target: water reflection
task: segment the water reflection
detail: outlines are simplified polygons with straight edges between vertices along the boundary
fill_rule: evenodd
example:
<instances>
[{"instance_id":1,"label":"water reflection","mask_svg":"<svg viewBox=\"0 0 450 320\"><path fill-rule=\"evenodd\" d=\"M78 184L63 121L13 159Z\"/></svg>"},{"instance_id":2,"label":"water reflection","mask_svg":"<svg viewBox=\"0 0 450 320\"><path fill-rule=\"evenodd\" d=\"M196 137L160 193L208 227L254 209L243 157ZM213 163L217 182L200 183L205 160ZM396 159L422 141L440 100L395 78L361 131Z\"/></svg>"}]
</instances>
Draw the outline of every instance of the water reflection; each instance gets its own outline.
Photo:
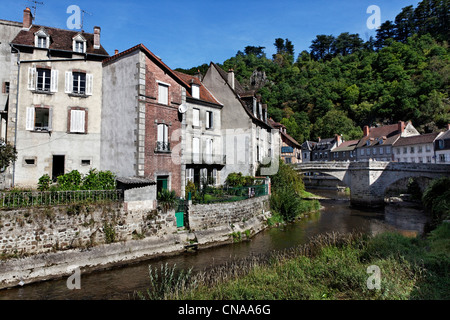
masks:
<instances>
[{"instance_id":1,"label":"water reflection","mask_svg":"<svg viewBox=\"0 0 450 320\"><path fill-rule=\"evenodd\" d=\"M6 300L10 299L23 300L62 300L66 299L77 300L110 300L131 299L135 291L145 291L148 286L148 265L159 266L163 263L176 264L177 268L184 269L202 270L209 267L222 264L233 258L241 258L253 254L260 254L274 250L280 250L306 243L310 238L320 234L331 232L348 232L357 231L372 234L396 230L406 234L411 233L416 234L423 231L426 220L425 215L419 210L411 208L389 207L386 211L374 212L364 211L350 208L347 196L342 193L314 190L313 192L322 196L340 200L324 200L320 202L324 208L320 213L316 213L294 224L267 230L254 237L251 241L207 249L192 253L146 261L130 265L126 267L81 275L81 290L73 291L68 290L66 286L66 279L56 280L0 291L0 299Z\"/></svg>"}]
</instances>

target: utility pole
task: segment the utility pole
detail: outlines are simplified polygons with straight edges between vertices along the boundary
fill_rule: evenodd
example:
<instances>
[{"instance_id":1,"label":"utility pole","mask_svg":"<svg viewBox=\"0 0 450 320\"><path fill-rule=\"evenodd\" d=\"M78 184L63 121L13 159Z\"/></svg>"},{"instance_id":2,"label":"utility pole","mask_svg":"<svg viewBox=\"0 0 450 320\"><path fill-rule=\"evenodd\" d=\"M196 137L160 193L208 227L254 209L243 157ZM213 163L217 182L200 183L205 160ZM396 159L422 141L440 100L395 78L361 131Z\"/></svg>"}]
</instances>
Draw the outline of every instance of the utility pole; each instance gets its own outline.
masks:
<instances>
[{"instance_id":1,"label":"utility pole","mask_svg":"<svg viewBox=\"0 0 450 320\"><path fill-rule=\"evenodd\" d=\"M45 5L43 4L45 3L34 0L29 0L27 1L31 2L35 4L31 7L34 9L33 14L33 21L35 21L36 17L37 4L38 5Z\"/></svg>"},{"instance_id":2,"label":"utility pole","mask_svg":"<svg viewBox=\"0 0 450 320\"><path fill-rule=\"evenodd\" d=\"M92 14L84 10L80 10L82 11L82 16L81 29L80 27L81 31L83 31L84 21L84 15L87 14L92 16Z\"/></svg>"}]
</instances>

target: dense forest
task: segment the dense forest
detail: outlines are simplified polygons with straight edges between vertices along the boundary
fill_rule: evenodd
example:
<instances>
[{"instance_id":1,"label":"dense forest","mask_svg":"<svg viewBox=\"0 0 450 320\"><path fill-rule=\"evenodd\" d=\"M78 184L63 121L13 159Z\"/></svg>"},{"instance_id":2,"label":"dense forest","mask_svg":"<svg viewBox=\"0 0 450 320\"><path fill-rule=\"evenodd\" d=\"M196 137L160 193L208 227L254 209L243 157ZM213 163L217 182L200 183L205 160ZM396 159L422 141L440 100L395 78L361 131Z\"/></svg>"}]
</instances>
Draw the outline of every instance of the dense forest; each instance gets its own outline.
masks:
<instances>
[{"instance_id":1,"label":"dense forest","mask_svg":"<svg viewBox=\"0 0 450 320\"><path fill-rule=\"evenodd\" d=\"M296 57L293 43L288 39L277 38L274 43L276 54L269 58L264 51L265 47L249 46L221 64L224 70L233 68L240 83L249 90L257 90L268 107L270 117L286 126L290 134L300 142L311 139L332 137L336 134L343 134L345 139L359 139L362 135L362 127L366 125L374 126L395 123L399 121L411 121L420 132L424 133L443 129L450 121L450 102L449 95L450 57L448 43L450 36L449 0L422 0L417 7L407 6L396 16L395 21L386 21L377 30L376 37L364 42L358 34L344 33L337 36L329 35L319 35L311 41L310 51L303 51ZM181 71L193 74L200 70L204 75L209 65L204 65Z\"/></svg>"}]
</instances>

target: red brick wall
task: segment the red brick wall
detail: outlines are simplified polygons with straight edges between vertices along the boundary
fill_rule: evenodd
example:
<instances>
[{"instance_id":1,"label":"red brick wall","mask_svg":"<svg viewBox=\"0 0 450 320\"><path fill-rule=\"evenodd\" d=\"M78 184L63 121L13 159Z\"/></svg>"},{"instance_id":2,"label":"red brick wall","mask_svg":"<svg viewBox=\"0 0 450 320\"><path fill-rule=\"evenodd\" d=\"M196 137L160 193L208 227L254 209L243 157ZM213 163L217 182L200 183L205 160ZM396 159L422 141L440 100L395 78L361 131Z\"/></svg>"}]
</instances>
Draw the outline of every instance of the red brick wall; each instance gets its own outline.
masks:
<instances>
[{"instance_id":1,"label":"red brick wall","mask_svg":"<svg viewBox=\"0 0 450 320\"><path fill-rule=\"evenodd\" d=\"M147 97L146 110L146 127L145 148L146 152L145 159L145 176L152 179L156 179L156 175L165 175L171 173L170 186L172 190L176 191L178 196L181 196L181 165L173 162L171 153L159 153L155 152L157 140L157 124L162 123L169 125L169 139L172 151L180 141L171 141L171 137L174 131L181 130L181 123L178 117L178 108L181 103L181 86L158 66L147 58L146 65L146 93ZM157 80L169 84L169 105L162 105L158 103L158 85Z\"/></svg>"}]
</instances>

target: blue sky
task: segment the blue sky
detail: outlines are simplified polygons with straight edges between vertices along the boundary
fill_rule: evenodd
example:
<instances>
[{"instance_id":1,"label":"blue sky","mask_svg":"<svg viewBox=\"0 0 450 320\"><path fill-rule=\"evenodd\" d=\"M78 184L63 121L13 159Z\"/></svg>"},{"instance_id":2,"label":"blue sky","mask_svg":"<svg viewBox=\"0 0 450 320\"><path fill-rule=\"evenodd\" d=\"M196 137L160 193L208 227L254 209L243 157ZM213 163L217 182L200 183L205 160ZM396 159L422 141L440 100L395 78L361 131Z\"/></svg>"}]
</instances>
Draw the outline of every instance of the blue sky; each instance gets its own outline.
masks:
<instances>
[{"instance_id":1,"label":"blue sky","mask_svg":"<svg viewBox=\"0 0 450 320\"><path fill-rule=\"evenodd\" d=\"M393 20L403 7L410 5L418 6L419 0L317 0L313 1L293 0L193 0L189 1L175 0L158 1L120 0L99 1L91 0L38 0L45 4L38 6L36 24L66 29L70 14L66 13L69 5L75 5L90 13L85 15L84 28L87 32L93 32L93 27L97 25L102 28L101 42L110 55L116 49L123 51L141 42L172 68L191 68L211 61L221 63L249 45L266 47L265 51L269 57L274 53L274 39L281 38L291 40L295 47L296 55L303 50L308 50L312 40L319 34L332 34L336 36L343 32L358 33L365 40L376 32L367 28L367 21L371 15L367 13L367 8L372 5L377 5L381 12L381 21ZM16 21L22 21L24 7L30 7L34 4L27 0L0 0L0 19Z\"/></svg>"}]
</instances>

